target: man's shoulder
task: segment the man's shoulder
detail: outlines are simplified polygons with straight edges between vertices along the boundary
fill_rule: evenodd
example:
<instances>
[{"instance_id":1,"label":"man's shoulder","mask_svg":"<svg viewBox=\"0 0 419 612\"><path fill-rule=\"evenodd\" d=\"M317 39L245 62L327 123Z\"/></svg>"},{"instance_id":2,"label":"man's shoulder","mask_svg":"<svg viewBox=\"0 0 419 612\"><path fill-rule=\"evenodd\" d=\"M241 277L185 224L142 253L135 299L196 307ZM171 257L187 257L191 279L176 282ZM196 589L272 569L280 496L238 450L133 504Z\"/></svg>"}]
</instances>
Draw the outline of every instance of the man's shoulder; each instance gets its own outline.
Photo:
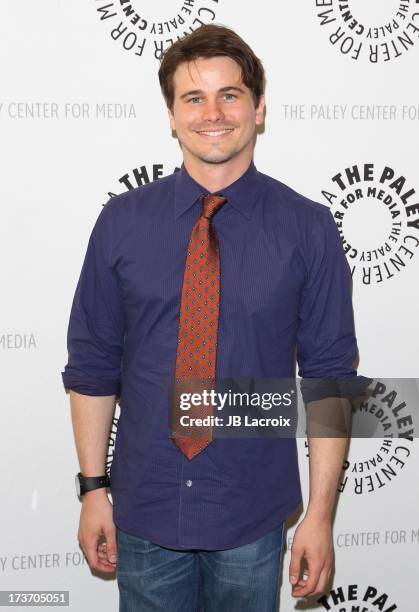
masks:
<instances>
[{"instance_id":1,"label":"man's shoulder","mask_svg":"<svg viewBox=\"0 0 419 612\"><path fill-rule=\"evenodd\" d=\"M275 211L281 213L288 213L295 217L312 221L316 218L320 220L323 215L330 215L329 208L325 205L318 202L304 195L282 181L259 171L260 178L266 187L268 201Z\"/></svg>"},{"instance_id":2,"label":"man's shoulder","mask_svg":"<svg viewBox=\"0 0 419 612\"><path fill-rule=\"evenodd\" d=\"M134 206L140 202L144 202L145 203L165 195L170 195L174 187L177 171L173 172L173 173L137 187L113 196L107 202L106 207L111 207L113 208Z\"/></svg>"}]
</instances>

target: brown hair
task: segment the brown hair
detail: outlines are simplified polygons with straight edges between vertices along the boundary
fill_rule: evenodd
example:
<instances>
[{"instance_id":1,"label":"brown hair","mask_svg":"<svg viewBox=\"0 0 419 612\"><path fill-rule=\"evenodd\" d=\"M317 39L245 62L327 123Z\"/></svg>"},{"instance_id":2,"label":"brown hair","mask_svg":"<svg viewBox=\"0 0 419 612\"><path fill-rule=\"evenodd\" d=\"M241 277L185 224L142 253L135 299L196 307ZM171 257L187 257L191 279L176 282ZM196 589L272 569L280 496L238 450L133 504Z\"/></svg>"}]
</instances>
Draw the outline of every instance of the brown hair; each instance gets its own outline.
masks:
<instances>
[{"instance_id":1,"label":"brown hair","mask_svg":"<svg viewBox=\"0 0 419 612\"><path fill-rule=\"evenodd\" d=\"M241 69L243 83L252 91L255 107L259 104L260 95L264 93L265 83L264 69L261 61L254 53L248 44L234 31L224 26L215 24L205 24L167 48L162 57L158 73L161 90L168 108L173 111L174 95L174 86L173 79L175 71L180 64L191 61L199 57L209 58L219 56L228 56L238 63Z\"/></svg>"}]
</instances>

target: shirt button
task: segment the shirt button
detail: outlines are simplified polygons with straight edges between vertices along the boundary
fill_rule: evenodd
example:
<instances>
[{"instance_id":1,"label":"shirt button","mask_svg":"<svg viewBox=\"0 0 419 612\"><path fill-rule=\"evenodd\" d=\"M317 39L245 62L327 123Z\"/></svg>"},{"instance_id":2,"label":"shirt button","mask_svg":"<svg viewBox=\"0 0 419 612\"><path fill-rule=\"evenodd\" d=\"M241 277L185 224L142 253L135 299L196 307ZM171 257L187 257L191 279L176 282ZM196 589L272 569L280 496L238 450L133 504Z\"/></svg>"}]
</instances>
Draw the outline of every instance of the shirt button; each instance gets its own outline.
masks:
<instances>
[{"instance_id":1,"label":"shirt button","mask_svg":"<svg viewBox=\"0 0 419 612\"><path fill-rule=\"evenodd\" d=\"M187 486L190 487L192 486L192 480L187 480L186 483Z\"/></svg>"}]
</instances>

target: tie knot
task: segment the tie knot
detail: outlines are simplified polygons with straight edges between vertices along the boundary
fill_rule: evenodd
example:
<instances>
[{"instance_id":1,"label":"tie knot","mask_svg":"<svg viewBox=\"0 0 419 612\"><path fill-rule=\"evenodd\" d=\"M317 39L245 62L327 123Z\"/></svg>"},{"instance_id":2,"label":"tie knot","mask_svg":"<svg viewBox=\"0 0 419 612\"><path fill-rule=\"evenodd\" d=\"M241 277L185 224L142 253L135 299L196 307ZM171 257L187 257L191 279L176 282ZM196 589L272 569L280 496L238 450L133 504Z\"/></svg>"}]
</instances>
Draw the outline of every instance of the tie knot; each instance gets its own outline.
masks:
<instances>
[{"instance_id":1,"label":"tie knot","mask_svg":"<svg viewBox=\"0 0 419 612\"><path fill-rule=\"evenodd\" d=\"M224 196L212 195L211 194L207 196L201 196L201 201L203 205L202 216L210 220L217 211L227 200Z\"/></svg>"}]
</instances>

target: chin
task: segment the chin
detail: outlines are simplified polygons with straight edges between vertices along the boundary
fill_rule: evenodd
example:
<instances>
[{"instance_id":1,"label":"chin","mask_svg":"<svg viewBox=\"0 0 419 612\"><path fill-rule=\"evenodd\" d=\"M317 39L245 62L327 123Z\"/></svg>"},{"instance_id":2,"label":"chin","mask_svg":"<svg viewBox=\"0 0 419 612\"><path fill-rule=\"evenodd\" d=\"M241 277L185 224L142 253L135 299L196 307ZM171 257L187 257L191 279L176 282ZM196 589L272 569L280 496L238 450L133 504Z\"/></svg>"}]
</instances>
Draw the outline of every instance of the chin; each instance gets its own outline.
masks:
<instances>
[{"instance_id":1,"label":"chin","mask_svg":"<svg viewBox=\"0 0 419 612\"><path fill-rule=\"evenodd\" d=\"M226 155L222 156L198 156L201 161L212 164L220 164L228 161L234 156L232 155Z\"/></svg>"},{"instance_id":2,"label":"chin","mask_svg":"<svg viewBox=\"0 0 419 612\"><path fill-rule=\"evenodd\" d=\"M203 162L217 164L221 163L226 162L233 158L237 153L236 151L222 152L224 151L214 151L210 152L195 152L194 155Z\"/></svg>"}]
</instances>

